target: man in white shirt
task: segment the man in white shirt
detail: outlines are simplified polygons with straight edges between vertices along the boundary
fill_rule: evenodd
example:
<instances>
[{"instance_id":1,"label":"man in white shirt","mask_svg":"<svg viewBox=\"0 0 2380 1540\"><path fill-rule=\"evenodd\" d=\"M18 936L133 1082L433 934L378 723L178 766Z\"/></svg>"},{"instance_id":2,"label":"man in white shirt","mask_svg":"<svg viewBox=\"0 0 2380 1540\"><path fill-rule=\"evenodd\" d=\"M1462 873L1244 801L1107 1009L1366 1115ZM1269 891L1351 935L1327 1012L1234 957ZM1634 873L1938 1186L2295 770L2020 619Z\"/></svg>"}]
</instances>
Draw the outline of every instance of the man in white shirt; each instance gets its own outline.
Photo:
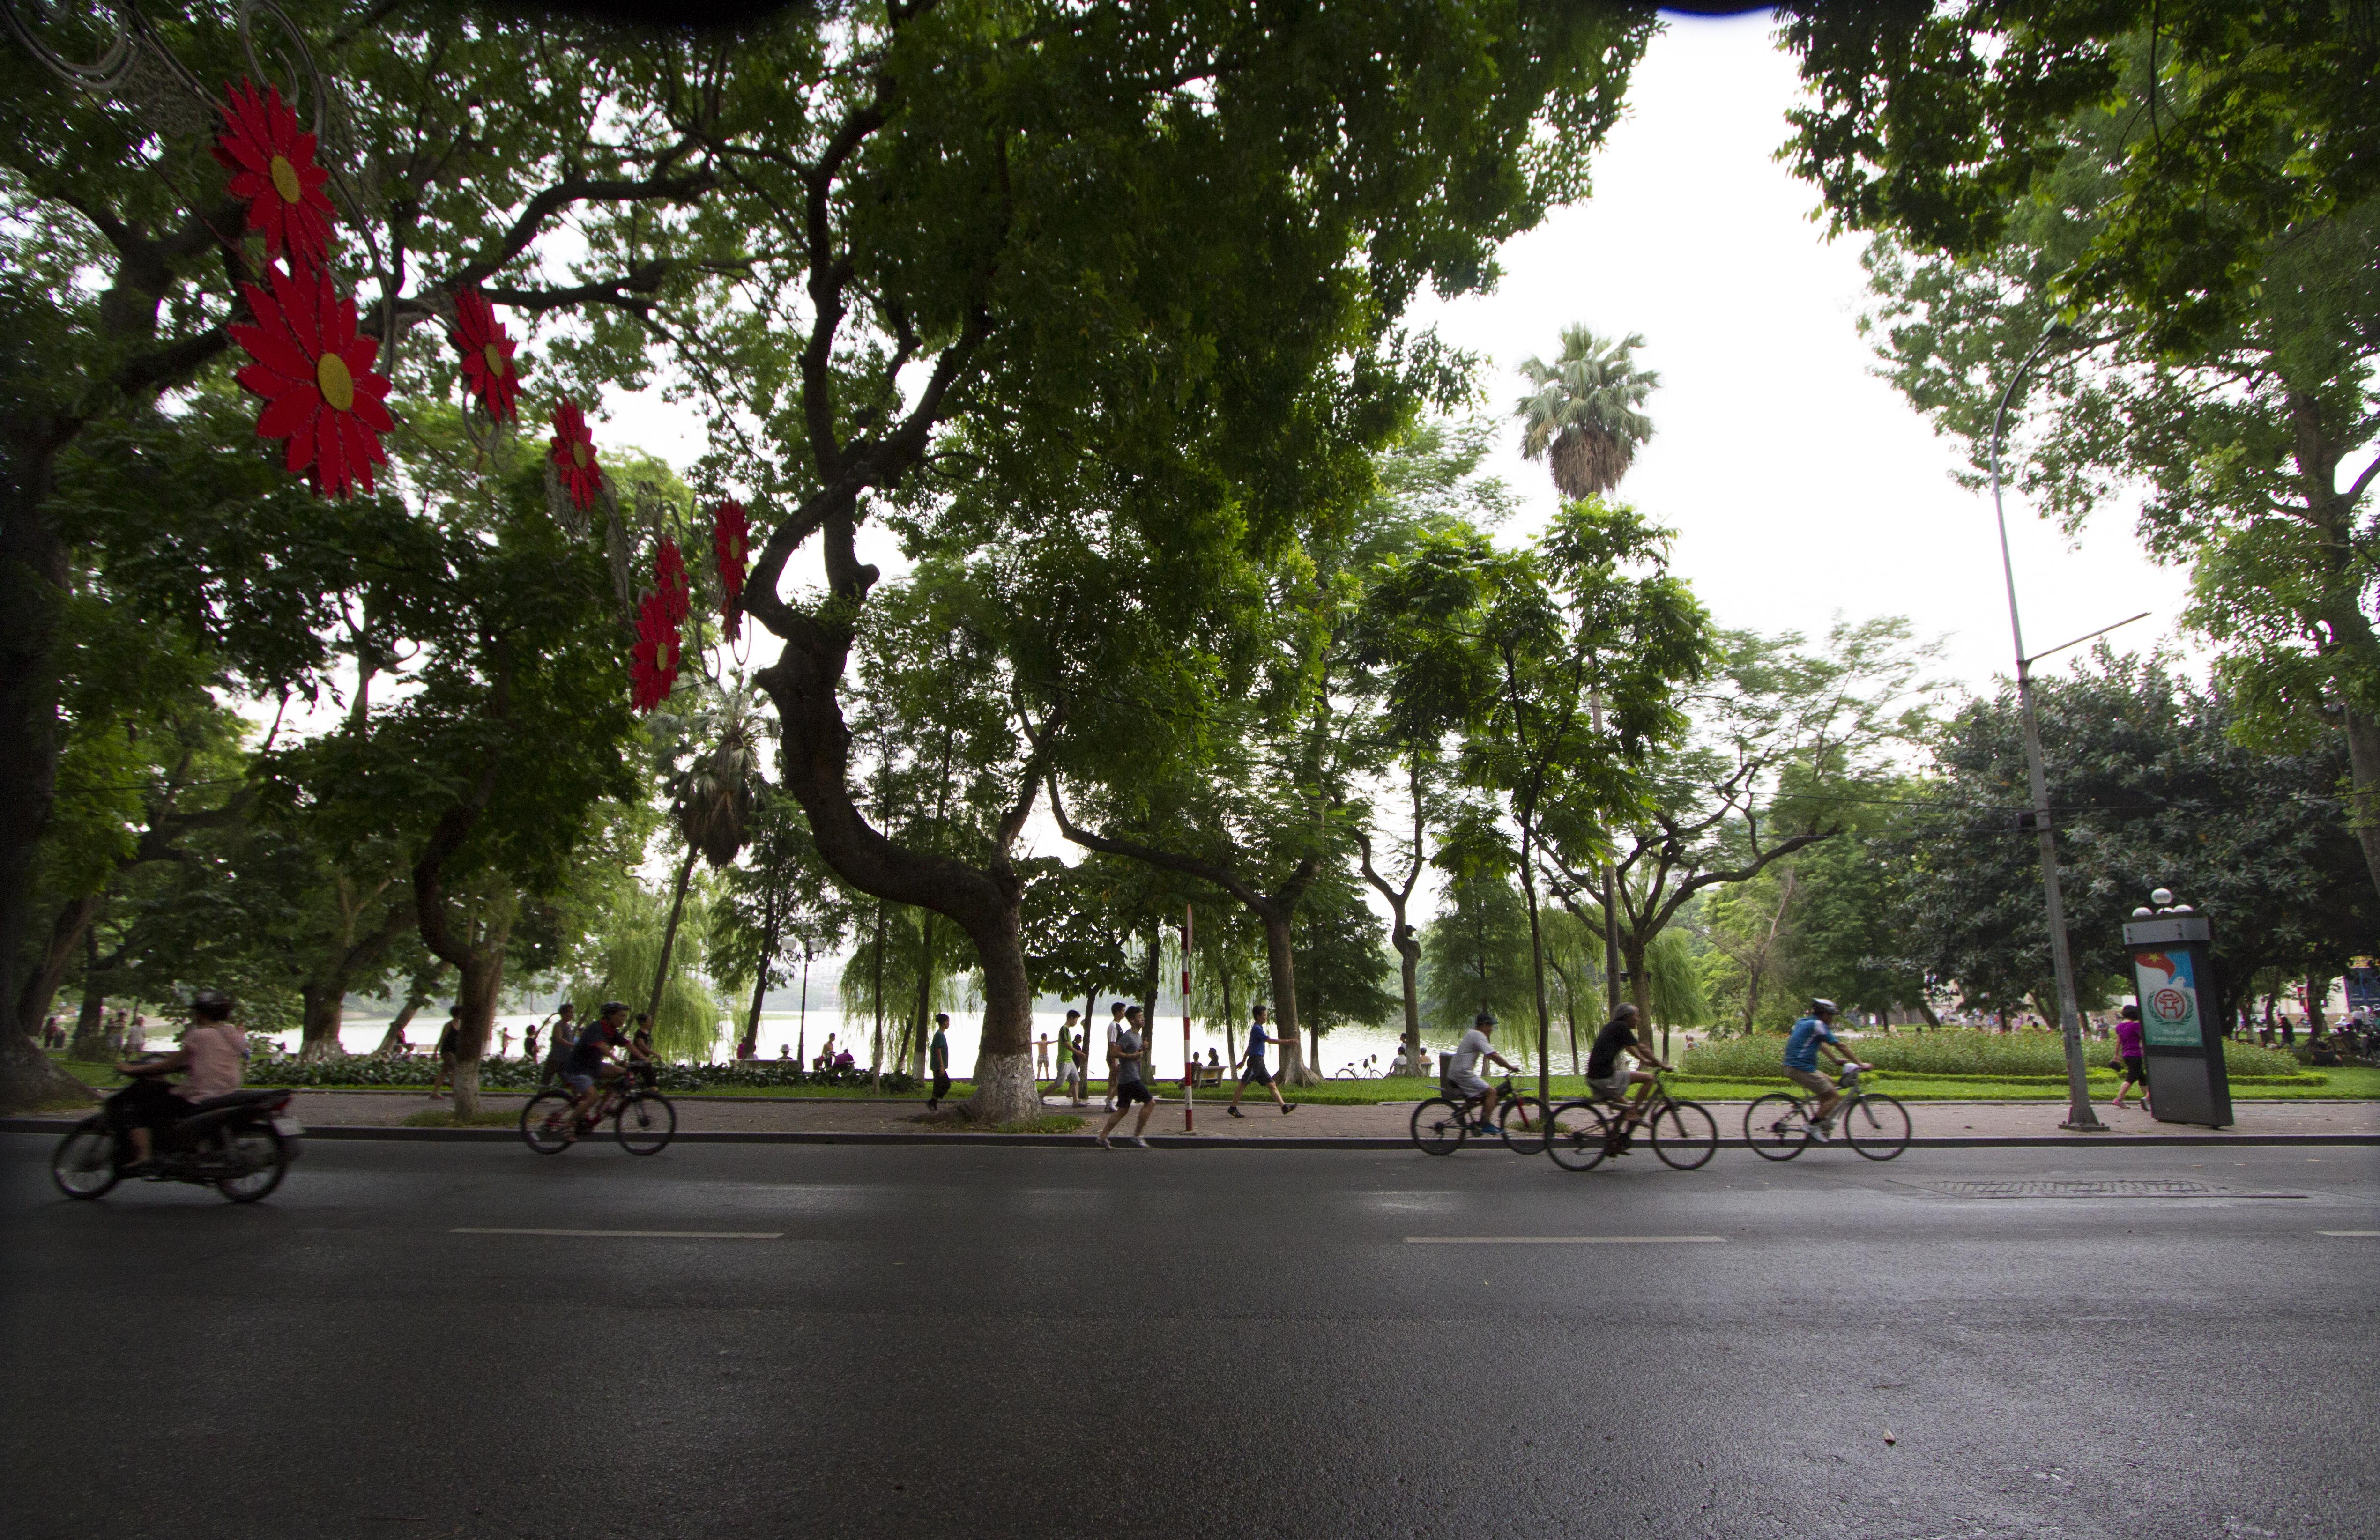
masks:
<instances>
[{"instance_id":1,"label":"man in white shirt","mask_svg":"<svg viewBox=\"0 0 2380 1540\"><path fill-rule=\"evenodd\" d=\"M1476 1015L1474 1027L1459 1041L1446 1079L1449 1086L1461 1094L1483 1098L1480 1119L1484 1124L1493 1127L1498 1097L1496 1088L1476 1073L1476 1064L1482 1056L1510 1073L1518 1072L1515 1065L1494 1051L1490 1038L1497 1023L1492 1014L1483 1011Z\"/></svg>"}]
</instances>

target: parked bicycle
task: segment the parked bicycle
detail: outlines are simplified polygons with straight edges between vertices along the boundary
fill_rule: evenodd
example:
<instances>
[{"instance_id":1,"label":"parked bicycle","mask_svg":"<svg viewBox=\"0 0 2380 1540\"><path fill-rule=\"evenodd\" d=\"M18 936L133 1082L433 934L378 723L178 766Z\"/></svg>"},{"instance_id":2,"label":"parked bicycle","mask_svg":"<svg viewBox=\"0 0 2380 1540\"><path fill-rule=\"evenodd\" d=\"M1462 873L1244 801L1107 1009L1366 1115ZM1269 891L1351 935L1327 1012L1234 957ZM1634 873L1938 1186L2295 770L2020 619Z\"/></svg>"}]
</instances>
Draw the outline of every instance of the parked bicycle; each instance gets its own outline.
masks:
<instances>
[{"instance_id":1,"label":"parked bicycle","mask_svg":"<svg viewBox=\"0 0 2380 1540\"><path fill-rule=\"evenodd\" d=\"M1481 1115L1485 1097L1475 1095L1455 1096L1441 1082L1441 1094L1416 1105L1410 1125L1413 1141L1426 1153L1441 1156L1452 1153L1473 1135L1500 1138L1513 1153L1533 1154L1543 1148L1547 1124L1546 1105L1539 1097L1517 1096L1509 1076L1497 1088L1499 1103L1496 1122L1491 1125Z\"/></svg>"},{"instance_id":2,"label":"parked bicycle","mask_svg":"<svg viewBox=\"0 0 2380 1540\"><path fill-rule=\"evenodd\" d=\"M1703 1105L1672 1097L1658 1072L1643 1105L1642 1119L1630 1129L1624 1105L1597 1096L1566 1102L1552 1109L1544 1147L1551 1159L1567 1170L1585 1172L1607 1158L1629 1152L1640 1132L1661 1162L1680 1170L1699 1169L1713 1158L1719 1143L1716 1120Z\"/></svg>"},{"instance_id":3,"label":"parked bicycle","mask_svg":"<svg viewBox=\"0 0 2380 1540\"><path fill-rule=\"evenodd\" d=\"M1897 1158L1909 1145L1912 1123L1907 1109L1892 1096L1864 1088L1860 1069L1846 1069L1839 1082L1843 1095L1829 1122L1857 1154L1878 1162ZM1816 1097L1774 1092L1753 1102L1745 1113L1745 1135L1755 1152L1769 1160L1791 1160L1815 1140Z\"/></svg>"},{"instance_id":4,"label":"parked bicycle","mask_svg":"<svg viewBox=\"0 0 2380 1540\"><path fill-rule=\"evenodd\" d=\"M592 1111L571 1126L573 1097L566 1089L552 1089L538 1094L524 1108L518 1126L528 1147L541 1154L557 1154L577 1138L590 1134L609 1117L620 1146L633 1155L650 1156L664 1148L674 1136L676 1122L674 1105L653 1087L657 1073L650 1064L631 1064L620 1077L609 1083Z\"/></svg>"}]
</instances>

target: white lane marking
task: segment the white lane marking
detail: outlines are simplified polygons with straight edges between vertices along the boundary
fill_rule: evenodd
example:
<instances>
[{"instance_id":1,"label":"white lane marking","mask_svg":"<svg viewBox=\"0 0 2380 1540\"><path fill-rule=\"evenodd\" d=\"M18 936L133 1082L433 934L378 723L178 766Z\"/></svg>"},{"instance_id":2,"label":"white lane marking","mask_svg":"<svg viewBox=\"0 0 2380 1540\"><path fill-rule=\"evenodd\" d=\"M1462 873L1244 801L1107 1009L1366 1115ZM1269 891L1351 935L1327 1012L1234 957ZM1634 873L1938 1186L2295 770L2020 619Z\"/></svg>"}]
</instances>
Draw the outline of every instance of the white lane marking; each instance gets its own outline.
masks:
<instances>
[{"instance_id":1,"label":"white lane marking","mask_svg":"<svg viewBox=\"0 0 2380 1540\"><path fill-rule=\"evenodd\" d=\"M457 1234L552 1236L559 1237L772 1240L782 1238L783 1232L740 1232L720 1231L602 1230L497 1227L457 1227L449 1231Z\"/></svg>"},{"instance_id":2,"label":"white lane marking","mask_svg":"<svg viewBox=\"0 0 2380 1540\"><path fill-rule=\"evenodd\" d=\"M1629 1244L1722 1243L1726 1238L1718 1235L1679 1235L1675 1236L1501 1236L1498 1237L1407 1236L1404 1243L1427 1244Z\"/></svg>"},{"instance_id":3,"label":"white lane marking","mask_svg":"<svg viewBox=\"0 0 2380 1540\"><path fill-rule=\"evenodd\" d=\"M2324 1236L2349 1238L2370 1238L2380 1237L2380 1231L2337 1231L2324 1230L2316 1232Z\"/></svg>"}]
</instances>

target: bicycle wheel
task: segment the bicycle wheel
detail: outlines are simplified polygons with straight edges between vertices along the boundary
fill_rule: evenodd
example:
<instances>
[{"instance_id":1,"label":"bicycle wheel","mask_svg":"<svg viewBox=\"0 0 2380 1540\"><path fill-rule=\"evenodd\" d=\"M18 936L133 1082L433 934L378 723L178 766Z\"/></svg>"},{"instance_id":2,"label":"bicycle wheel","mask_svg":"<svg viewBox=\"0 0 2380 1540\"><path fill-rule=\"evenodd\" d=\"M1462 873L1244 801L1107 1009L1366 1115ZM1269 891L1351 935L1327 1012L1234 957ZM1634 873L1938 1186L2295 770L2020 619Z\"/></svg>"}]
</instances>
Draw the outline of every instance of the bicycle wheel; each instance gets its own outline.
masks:
<instances>
[{"instance_id":1,"label":"bicycle wheel","mask_svg":"<svg viewBox=\"0 0 2380 1540\"><path fill-rule=\"evenodd\" d=\"M1533 1155L1544 1150L1549 1110L1545 1102L1536 1097L1515 1097L1506 1100L1499 1110L1499 1131L1505 1146L1515 1154Z\"/></svg>"},{"instance_id":2,"label":"bicycle wheel","mask_svg":"<svg viewBox=\"0 0 2380 1540\"><path fill-rule=\"evenodd\" d=\"M1755 1152L1766 1159L1786 1161L1800 1154L1810 1141L1811 1134L1802 1103L1794 1097L1779 1093L1766 1096L1750 1104L1745 1116L1745 1135Z\"/></svg>"},{"instance_id":3,"label":"bicycle wheel","mask_svg":"<svg viewBox=\"0 0 2380 1540\"><path fill-rule=\"evenodd\" d=\"M1656 1155L1666 1164L1682 1171L1698 1169L1715 1157L1718 1137L1716 1121L1706 1109L1694 1102L1671 1100L1659 1108L1649 1121L1651 1139Z\"/></svg>"},{"instance_id":4,"label":"bicycle wheel","mask_svg":"<svg viewBox=\"0 0 2380 1540\"><path fill-rule=\"evenodd\" d=\"M1411 1134L1414 1141L1424 1152L1438 1156L1449 1155L1460 1146L1467 1133L1467 1122L1463 1110L1446 1098L1434 1097L1424 1101L1415 1108L1411 1120Z\"/></svg>"},{"instance_id":5,"label":"bicycle wheel","mask_svg":"<svg viewBox=\"0 0 2380 1540\"><path fill-rule=\"evenodd\" d=\"M113 1188L119 1179L116 1158L116 1136L101 1117L93 1116L68 1133L58 1144L52 1163L53 1182L68 1197L79 1200L98 1199Z\"/></svg>"},{"instance_id":6,"label":"bicycle wheel","mask_svg":"<svg viewBox=\"0 0 2380 1540\"><path fill-rule=\"evenodd\" d=\"M1609 1121L1600 1107L1591 1101L1578 1100L1553 1107L1547 1120L1546 1153L1560 1166L1573 1171L1588 1170L1605 1159L1610 1134Z\"/></svg>"},{"instance_id":7,"label":"bicycle wheel","mask_svg":"<svg viewBox=\"0 0 2380 1540\"><path fill-rule=\"evenodd\" d=\"M574 1098L567 1092L558 1089L540 1092L527 1103L521 1115L519 1126L525 1141L532 1150L543 1154L555 1154L567 1147L570 1108Z\"/></svg>"},{"instance_id":8,"label":"bicycle wheel","mask_svg":"<svg viewBox=\"0 0 2380 1540\"><path fill-rule=\"evenodd\" d=\"M676 1121L673 1104L664 1097L653 1091L632 1093L613 1118L615 1134L621 1146L633 1155L648 1156L660 1152L674 1137Z\"/></svg>"},{"instance_id":9,"label":"bicycle wheel","mask_svg":"<svg viewBox=\"0 0 2380 1540\"><path fill-rule=\"evenodd\" d=\"M1912 1126L1909 1114L1903 1105L1887 1094L1862 1092L1857 1098L1840 1110L1838 1119L1841 1132L1855 1152L1870 1160L1884 1161L1897 1158L1908 1146Z\"/></svg>"}]
</instances>

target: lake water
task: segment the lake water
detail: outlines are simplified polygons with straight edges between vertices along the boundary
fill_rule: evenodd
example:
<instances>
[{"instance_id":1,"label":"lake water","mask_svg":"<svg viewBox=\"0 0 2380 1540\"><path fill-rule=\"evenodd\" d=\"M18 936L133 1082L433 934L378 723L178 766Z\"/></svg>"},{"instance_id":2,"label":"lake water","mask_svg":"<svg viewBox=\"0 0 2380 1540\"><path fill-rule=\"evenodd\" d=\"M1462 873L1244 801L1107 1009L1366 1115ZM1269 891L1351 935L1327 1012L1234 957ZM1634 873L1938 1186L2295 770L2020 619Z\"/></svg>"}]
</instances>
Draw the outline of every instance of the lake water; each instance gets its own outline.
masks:
<instances>
[{"instance_id":1,"label":"lake water","mask_svg":"<svg viewBox=\"0 0 2380 1540\"><path fill-rule=\"evenodd\" d=\"M829 1033L851 1047L857 1062L867 1066L872 1022L863 1017L846 1022L838 1012L814 1010L804 1013L763 1012L759 1037L759 1057L774 1061L786 1049L815 1057ZM1341 1027L1323 1035L1321 1054L1323 1073L1334 1075L1346 1067L1377 1075L1396 1053L1399 1033L1390 1028ZM1160 1017L1154 1034L1152 1067L1156 1079L1179 1079L1183 1063L1182 1019ZM971 1073L978 1049L981 1014L953 1011L949 1030L952 1065L961 1079ZM364 1054L376 1049L384 1035L388 1017L350 1015L342 1023L341 1044L349 1053ZM1227 1067L1245 1026L1227 1036L1208 1022L1193 1022L1190 1047L1203 1063L1210 1048ZM520 1054L524 1031L545 1019L541 1014L507 1013L497 1016L497 1037L491 1049ZM418 1051L433 1049L443 1016L423 1012L407 1025L407 1042ZM1516 1032L1508 1027L1499 1031L1497 1047L1506 1057L1534 1068L1534 1043L1515 1044ZM1063 1012L1037 1012L1033 1037L1054 1039L1063 1020ZM1553 1061L1557 1073L1570 1073L1566 1025L1555 1023ZM1093 1032L1091 1073L1103 1074L1104 1020ZM1425 1044L1437 1052L1451 1049L1456 1034L1425 1032ZM710 1058L721 1061L732 1057L734 1036L723 1027ZM284 1048L294 1052L299 1034L281 1034ZM897 1032L888 1022L886 1053L890 1054ZM1582 1025L1580 1054L1587 1048L1588 1031ZM1278 1050L1269 1057L1278 1068ZM508 1050L502 1034L510 1033Z\"/></svg>"}]
</instances>

